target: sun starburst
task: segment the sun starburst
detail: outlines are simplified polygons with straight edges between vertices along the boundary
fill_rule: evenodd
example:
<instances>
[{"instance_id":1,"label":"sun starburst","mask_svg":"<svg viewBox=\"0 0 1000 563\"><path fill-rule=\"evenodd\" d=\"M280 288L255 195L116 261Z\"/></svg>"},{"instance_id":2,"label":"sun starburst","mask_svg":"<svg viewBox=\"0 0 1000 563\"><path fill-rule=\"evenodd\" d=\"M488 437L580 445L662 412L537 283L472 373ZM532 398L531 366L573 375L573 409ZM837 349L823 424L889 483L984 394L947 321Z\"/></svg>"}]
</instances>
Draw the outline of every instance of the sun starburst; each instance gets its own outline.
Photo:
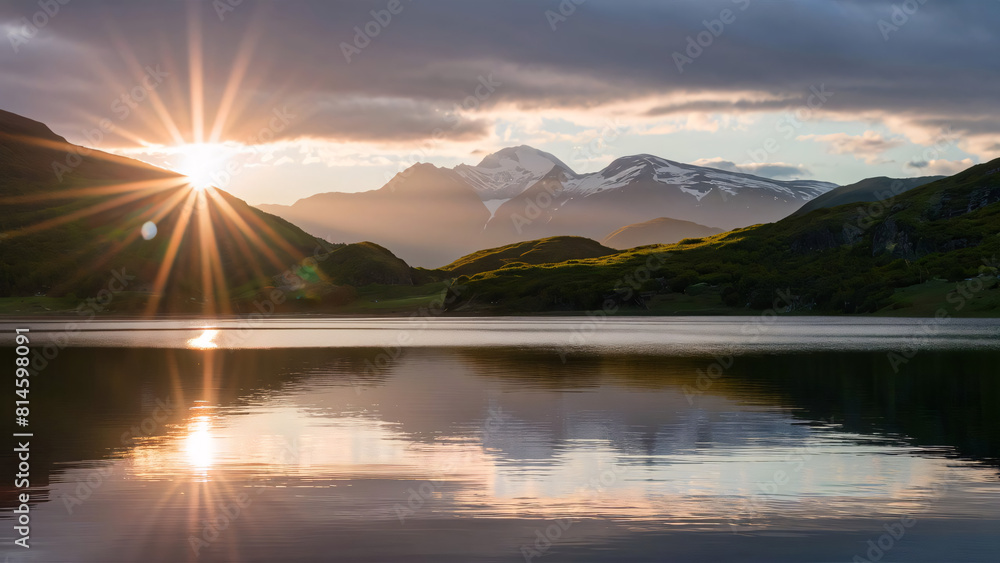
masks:
<instances>
[{"instance_id":1,"label":"sun starburst","mask_svg":"<svg viewBox=\"0 0 1000 563\"><path fill-rule=\"evenodd\" d=\"M179 161L176 167L176 171L186 176L192 187L199 191L219 183L216 179L221 177L229 160L228 152L224 146L203 143L186 145L177 148Z\"/></svg>"}]
</instances>

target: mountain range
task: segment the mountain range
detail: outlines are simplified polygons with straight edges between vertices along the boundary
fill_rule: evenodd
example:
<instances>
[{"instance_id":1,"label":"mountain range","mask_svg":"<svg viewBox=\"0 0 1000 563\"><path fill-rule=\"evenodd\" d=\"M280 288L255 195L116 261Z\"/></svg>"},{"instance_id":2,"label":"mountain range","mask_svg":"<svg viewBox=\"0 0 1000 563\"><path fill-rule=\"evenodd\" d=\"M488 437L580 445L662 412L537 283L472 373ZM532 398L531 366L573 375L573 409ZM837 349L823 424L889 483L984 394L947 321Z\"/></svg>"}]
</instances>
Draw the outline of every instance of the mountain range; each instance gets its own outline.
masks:
<instances>
[{"instance_id":1,"label":"mountain range","mask_svg":"<svg viewBox=\"0 0 1000 563\"><path fill-rule=\"evenodd\" d=\"M220 189L195 187L183 176L134 160L72 145L41 123L0 111L0 305L20 312L29 300L90 311L223 314L261 311L310 312L404 313L441 298L448 309L488 314L601 309L610 306L661 312L730 313L774 307L775 296L786 295L785 308L838 313L860 313L994 315L1000 308L997 256L1000 252L1000 159L946 178L872 179L838 188L806 182L780 183L642 156L620 159L598 174L578 175L556 162L543 174L550 155L519 146L485 158L483 166L448 169L416 164L379 190L357 194L320 194L309 199L312 207L336 210L341 241L374 231L398 237L396 248L367 241L334 245L305 232L322 228L324 223L298 225L252 207ZM399 254L420 252L425 243L438 259L503 233L502 223L517 213L503 208L532 202L539 210L518 236L533 236L533 229L605 229L573 222L582 209L674 198L678 209L689 195L697 203L717 197L723 205L739 197L746 210L778 208L807 200L810 208L770 223L728 230L662 215L616 229L601 240L566 234L492 246L485 244L437 269L415 268ZM624 220L630 213L608 209L605 214ZM597 210L590 222L613 224ZM278 290L283 303L269 302Z\"/></svg>"},{"instance_id":2,"label":"mountain range","mask_svg":"<svg viewBox=\"0 0 1000 563\"><path fill-rule=\"evenodd\" d=\"M372 241L390 248L411 264L434 268L481 248L554 236L581 236L601 240L624 227L661 218L681 219L716 228L730 229L778 220L797 210L807 202L838 187L834 184L810 180L782 181L675 162L650 155L620 157L601 171L580 175L552 154L521 145L488 155L476 166L463 165L450 169L420 163L400 173L381 189L357 193L324 193L301 200L290 206L260 205L261 209L282 217L327 240L335 242ZM700 226L684 236L699 236L704 230Z\"/></svg>"},{"instance_id":3,"label":"mountain range","mask_svg":"<svg viewBox=\"0 0 1000 563\"><path fill-rule=\"evenodd\" d=\"M469 275L454 302L454 307L483 314L505 311L614 310L624 307L653 310L661 314L730 314L748 310L809 311L815 313L871 313L930 316L933 322L945 322L951 316L998 316L1000 302L1000 158L949 177L906 189L901 183L897 195L871 206L855 201L791 216L779 221L666 245L642 246L603 257L537 265L523 262Z\"/></svg>"}]
</instances>

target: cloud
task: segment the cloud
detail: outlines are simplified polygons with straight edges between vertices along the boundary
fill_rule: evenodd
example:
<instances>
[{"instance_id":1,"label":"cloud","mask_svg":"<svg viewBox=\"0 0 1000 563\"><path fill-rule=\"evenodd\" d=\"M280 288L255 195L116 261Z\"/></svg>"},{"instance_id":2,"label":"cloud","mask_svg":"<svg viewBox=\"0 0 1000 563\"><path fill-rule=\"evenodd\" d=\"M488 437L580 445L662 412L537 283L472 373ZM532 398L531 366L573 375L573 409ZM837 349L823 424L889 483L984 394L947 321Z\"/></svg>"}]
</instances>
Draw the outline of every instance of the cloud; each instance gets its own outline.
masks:
<instances>
[{"instance_id":1,"label":"cloud","mask_svg":"<svg viewBox=\"0 0 1000 563\"><path fill-rule=\"evenodd\" d=\"M463 107L399 98L326 97L322 100L298 101L293 106L306 109L301 119L294 119L289 128L281 133L278 138L312 137L341 142L389 141L402 144L408 144L427 139L461 141L482 139L490 133L490 124L487 120L475 117L475 112L465 113Z\"/></svg>"},{"instance_id":2,"label":"cloud","mask_svg":"<svg viewBox=\"0 0 1000 563\"><path fill-rule=\"evenodd\" d=\"M738 165L734 162L719 158L699 159L693 162L694 165L741 173L750 174L777 180L789 180L812 176L812 172L803 166L780 162L766 163L745 163Z\"/></svg>"},{"instance_id":3,"label":"cloud","mask_svg":"<svg viewBox=\"0 0 1000 563\"><path fill-rule=\"evenodd\" d=\"M1000 120L995 111L1000 82L994 55L1000 48L1000 31L989 23L1000 20L1000 3L965 0L925 4L886 42L876 22L891 16L893 0L794 3L754 2L679 75L670 54L685 49L688 37L704 30L703 22L734 6L731 0L652 2L645 0L589 0L553 33L538 1L475 2L444 0L406 6L349 64L341 54L341 43L355 42L355 27L371 21L370 6L342 0L322 2L243 3L220 22L210 2L190 3L105 0L99 9L63 10L24 53L0 52L0 62L7 70L0 79L6 108L77 131L110 114L109 104L137 81L134 65L162 64L173 72L169 83L158 95L184 135L191 133L191 86L200 80L189 67L189 6L200 16L203 42L206 116L222 109L228 84L240 83L227 137L241 142L239 124L265 122L272 108L302 93L309 121L298 126L303 135L349 142L408 142L428 140L457 105L462 123L447 131L452 140L479 140L498 122L497 109L528 116L558 112L624 112L619 117L642 119L654 131L667 118L708 128L708 116L811 111L814 117L879 123L915 142L949 128L962 138L962 147L982 156L996 149ZM160 143L171 142L152 104L145 104L123 128L133 136ZM82 48L51 51L40 47L51 36ZM0 6L2 21L16 21L27 14L14 5ZM241 82L237 72L243 59L248 62ZM817 89L826 89L833 95L817 96ZM463 106L474 99L474 110Z\"/></svg>"},{"instance_id":4,"label":"cloud","mask_svg":"<svg viewBox=\"0 0 1000 563\"><path fill-rule=\"evenodd\" d=\"M903 145L904 141L900 139L887 139L877 132L870 130L861 135L854 136L844 133L839 133L823 135L804 135L797 137L797 140L822 142L827 143L829 152L833 154L848 154L865 161L869 164L874 164L886 162L882 157L885 152L893 148Z\"/></svg>"},{"instance_id":5,"label":"cloud","mask_svg":"<svg viewBox=\"0 0 1000 563\"><path fill-rule=\"evenodd\" d=\"M936 175L951 176L967 169L977 164L970 158L954 161L941 159L937 160L923 161L914 161L907 163L906 168L922 175Z\"/></svg>"}]
</instances>

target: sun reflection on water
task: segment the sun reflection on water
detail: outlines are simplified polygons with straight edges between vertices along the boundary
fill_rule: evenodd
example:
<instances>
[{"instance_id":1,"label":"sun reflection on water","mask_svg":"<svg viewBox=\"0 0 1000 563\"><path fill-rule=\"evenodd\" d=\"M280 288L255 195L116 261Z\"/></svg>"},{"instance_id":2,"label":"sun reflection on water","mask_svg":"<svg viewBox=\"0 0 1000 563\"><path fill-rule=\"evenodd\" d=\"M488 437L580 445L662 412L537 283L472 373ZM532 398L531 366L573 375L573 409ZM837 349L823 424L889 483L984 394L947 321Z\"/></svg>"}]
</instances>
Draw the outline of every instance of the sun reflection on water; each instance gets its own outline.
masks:
<instances>
[{"instance_id":1,"label":"sun reflection on water","mask_svg":"<svg viewBox=\"0 0 1000 563\"><path fill-rule=\"evenodd\" d=\"M187 344L190 348L203 350L216 349L218 346L215 340L219 333L219 331L214 329L206 329L199 337L188 340Z\"/></svg>"},{"instance_id":2,"label":"sun reflection on water","mask_svg":"<svg viewBox=\"0 0 1000 563\"><path fill-rule=\"evenodd\" d=\"M189 422L184 445L187 462L194 468L206 474L215 462L215 449L214 438L211 432L210 416L196 416Z\"/></svg>"}]
</instances>

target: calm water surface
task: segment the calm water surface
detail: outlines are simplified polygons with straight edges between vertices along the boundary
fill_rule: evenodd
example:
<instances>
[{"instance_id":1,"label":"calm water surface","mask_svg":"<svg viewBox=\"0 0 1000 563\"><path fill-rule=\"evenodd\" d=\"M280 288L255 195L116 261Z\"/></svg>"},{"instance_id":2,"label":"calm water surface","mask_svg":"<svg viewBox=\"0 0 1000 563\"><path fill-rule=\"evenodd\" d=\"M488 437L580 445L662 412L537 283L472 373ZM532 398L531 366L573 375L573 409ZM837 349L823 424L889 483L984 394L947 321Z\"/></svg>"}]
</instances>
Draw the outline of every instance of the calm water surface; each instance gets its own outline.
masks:
<instances>
[{"instance_id":1,"label":"calm water surface","mask_svg":"<svg viewBox=\"0 0 1000 563\"><path fill-rule=\"evenodd\" d=\"M1000 553L1000 327L995 320L938 322L891 319L565 319L269 320L251 326L237 321L93 321L67 333L64 322L3 323L3 365L12 365L13 326L31 326L34 348L51 356L32 380L32 550L11 549L12 513L0 514L8 561L68 562L299 561L997 561ZM14 489L3 487L4 506L12 506ZM4 468L14 466L5 446Z\"/></svg>"}]
</instances>

